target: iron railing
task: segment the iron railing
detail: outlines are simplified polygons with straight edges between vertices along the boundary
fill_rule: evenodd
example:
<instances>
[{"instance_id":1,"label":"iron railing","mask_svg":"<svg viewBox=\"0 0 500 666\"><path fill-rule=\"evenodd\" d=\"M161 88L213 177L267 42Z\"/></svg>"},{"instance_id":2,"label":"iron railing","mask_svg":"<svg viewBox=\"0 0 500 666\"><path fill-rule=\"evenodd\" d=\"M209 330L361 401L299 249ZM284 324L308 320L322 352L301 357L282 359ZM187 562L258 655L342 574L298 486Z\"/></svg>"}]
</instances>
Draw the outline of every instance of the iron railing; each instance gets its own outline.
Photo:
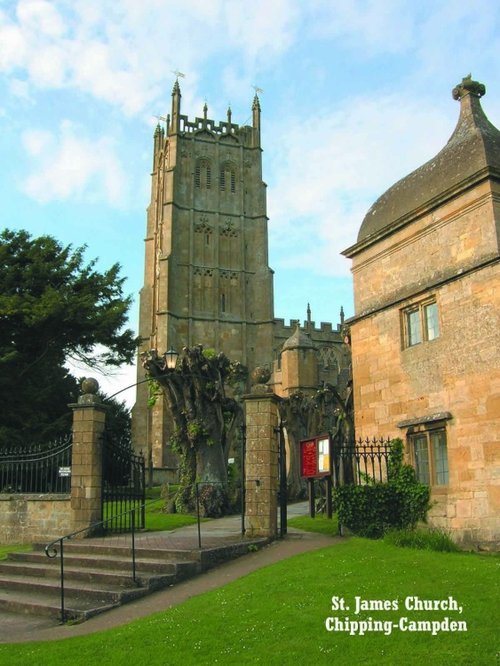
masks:
<instances>
[{"instance_id":1,"label":"iron railing","mask_svg":"<svg viewBox=\"0 0 500 666\"><path fill-rule=\"evenodd\" d=\"M47 556L52 559L60 555L60 618L63 625L66 621L65 598L64 573L64 542L69 540L77 536L86 534L93 535L100 533L105 533L107 524L117 516L112 517L112 518L96 522L85 528L73 532L56 539L47 544L44 549ZM136 548L135 544L136 526L136 508L133 508L126 512L130 514L128 521L130 525L131 545L131 570L133 582L137 584L136 565Z\"/></svg>"},{"instance_id":2,"label":"iron railing","mask_svg":"<svg viewBox=\"0 0 500 666\"><path fill-rule=\"evenodd\" d=\"M335 486L350 484L362 485L368 483L387 482L389 458L391 448L389 439L375 439L358 440L333 447L333 482Z\"/></svg>"},{"instance_id":3,"label":"iron railing","mask_svg":"<svg viewBox=\"0 0 500 666\"><path fill-rule=\"evenodd\" d=\"M48 445L33 445L29 447L15 447L8 449L0 450L0 493L49 493L66 494L71 491L71 470L72 440L69 436L58 440Z\"/></svg>"},{"instance_id":4,"label":"iron railing","mask_svg":"<svg viewBox=\"0 0 500 666\"><path fill-rule=\"evenodd\" d=\"M60 556L60 618L63 625L66 621L64 573L64 543L75 537L86 534L93 535L104 534L110 531L109 524L115 519L121 516L114 516L108 519L96 522L87 527L55 539L45 546L45 552L47 556L52 559ZM153 499L139 507L135 507L123 513L130 514L126 521L130 526L130 558L131 576L134 583L138 584L136 561L136 533L140 528L136 519L138 513L144 515L146 506L158 502L158 499ZM202 547L200 499L200 494L199 487L207 485L223 485L216 482L197 482L195 485L196 502L198 545L200 551Z\"/></svg>"},{"instance_id":5,"label":"iron railing","mask_svg":"<svg viewBox=\"0 0 500 666\"><path fill-rule=\"evenodd\" d=\"M129 531L131 527L130 520L132 508L136 510L137 528L145 528L145 515L144 511L145 499L145 463L143 454L137 454L132 450L130 443L114 439L105 431L103 438L102 475L102 519L108 521L108 530L119 533Z\"/></svg>"}]
</instances>

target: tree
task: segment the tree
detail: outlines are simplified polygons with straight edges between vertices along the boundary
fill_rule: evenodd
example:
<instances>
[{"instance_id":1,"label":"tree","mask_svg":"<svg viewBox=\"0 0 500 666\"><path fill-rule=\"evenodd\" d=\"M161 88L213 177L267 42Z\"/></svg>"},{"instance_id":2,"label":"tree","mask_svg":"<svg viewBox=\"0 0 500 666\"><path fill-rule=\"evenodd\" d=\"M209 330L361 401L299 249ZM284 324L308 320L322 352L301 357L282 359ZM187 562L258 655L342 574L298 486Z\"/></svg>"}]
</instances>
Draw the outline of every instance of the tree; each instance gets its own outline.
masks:
<instances>
[{"instance_id":1,"label":"tree","mask_svg":"<svg viewBox=\"0 0 500 666\"><path fill-rule=\"evenodd\" d=\"M155 386L160 388L172 416L174 431L171 442L173 450L179 455L180 488L175 499L175 507L180 512L194 511L196 499L196 483L200 483L199 488L202 509L206 515L214 516L221 515L228 511L228 494L227 463L231 437L238 422L242 423L242 409L237 400L228 396L225 389L229 385L235 386L246 379L247 369L239 363L230 361L223 353L217 354L198 345L192 348L183 348L175 370L166 370L165 359L152 350L142 355L143 364Z\"/></svg>"},{"instance_id":2,"label":"tree","mask_svg":"<svg viewBox=\"0 0 500 666\"><path fill-rule=\"evenodd\" d=\"M0 235L0 400L2 406L0 421L0 445L33 441L46 441L69 425L67 403L75 400L78 394L76 381L63 365L70 358L91 367L117 366L133 360L136 344L132 331L124 328L131 299L123 295L123 279L119 275L120 268L117 263L103 273L96 270L96 260L84 263L85 246L73 250L71 244L65 247L50 236L32 237L25 231L4 230Z\"/></svg>"},{"instance_id":3,"label":"tree","mask_svg":"<svg viewBox=\"0 0 500 666\"><path fill-rule=\"evenodd\" d=\"M352 392L352 386L348 386L343 397L333 385L327 383L316 391L314 395L309 396L300 391L296 391L279 403L280 416L285 427L289 444L289 469L287 481L288 489L288 497L293 498L299 498L304 492L304 484L300 474L300 454L299 449L300 441L315 434L330 433L334 452L339 447L353 441L354 435ZM343 474L347 474L348 470L343 470Z\"/></svg>"}]
</instances>

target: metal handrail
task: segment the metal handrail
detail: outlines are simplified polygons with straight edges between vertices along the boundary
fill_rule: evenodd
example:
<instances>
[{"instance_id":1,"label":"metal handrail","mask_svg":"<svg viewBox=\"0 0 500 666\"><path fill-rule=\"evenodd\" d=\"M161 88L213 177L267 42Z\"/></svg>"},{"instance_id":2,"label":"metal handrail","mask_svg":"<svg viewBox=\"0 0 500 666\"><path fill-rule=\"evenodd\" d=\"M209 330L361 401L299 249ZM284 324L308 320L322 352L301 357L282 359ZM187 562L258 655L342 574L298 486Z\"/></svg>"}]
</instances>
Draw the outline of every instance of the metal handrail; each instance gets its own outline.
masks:
<instances>
[{"instance_id":1,"label":"metal handrail","mask_svg":"<svg viewBox=\"0 0 500 666\"><path fill-rule=\"evenodd\" d=\"M136 524L135 517L136 511L140 510L144 511L146 505L159 501L156 499L134 508L112 516L104 520L93 523L87 527L55 539L45 546L44 550L47 557L53 559L60 553L60 588L61 610L61 621L62 625L66 622L65 611L64 569L64 541L69 540L78 535L95 529L100 526L104 526L111 521L124 515L130 514L131 534L132 579L134 583L137 583L136 570L136 563L135 540ZM60 544L58 549L56 544Z\"/></svg>"},{"instance_id":2,"label":"metal handrail","mask_svg":"<svg viewBox=\"0 0 500 666\"><path fill-rule=\"evenodd\" d=\"M135 517L137 511L144 511L146 506L158 501L159 497L134 508L112 516L104 520L93 523L87 527L55 539L45 546L44 550L47 556L52 559L56 557L60 553L60 591L61 609L60 616L62 625L66 622L64 578L64 542L69 540L78 535L94 530L100 526L103 526L119 517L130 514L131 522L131 552L132 578L134 583L137 583L136 570L136 551L135 544L136 522ZM225 485L221 482L212 482L197 482L190 487L195 486L198 540L198 548L202 550L201 535L201 520L200 507L199 486L210 485Z\"/></svg>"}]
</instances>

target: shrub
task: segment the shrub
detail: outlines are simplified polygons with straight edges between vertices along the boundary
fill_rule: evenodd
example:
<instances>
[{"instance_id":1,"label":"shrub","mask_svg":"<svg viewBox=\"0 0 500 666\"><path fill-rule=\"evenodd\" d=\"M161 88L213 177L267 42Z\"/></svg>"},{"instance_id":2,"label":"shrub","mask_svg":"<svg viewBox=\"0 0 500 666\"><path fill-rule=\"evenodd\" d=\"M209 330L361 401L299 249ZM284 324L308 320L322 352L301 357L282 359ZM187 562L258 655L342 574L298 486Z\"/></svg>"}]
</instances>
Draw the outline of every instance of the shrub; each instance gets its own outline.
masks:
<instances>
[{"instance_id":1,"label":"shrub","mask_svg":"<svg viewBox=\"0 0 500 666\"><path fill-rule=\"evenodd\" d=\"M403 530L395 530L387 532L384 537L384 541L394 546L436 551L441 552L459 552L460 548L454 543L446 532L438 529L405 529Z\"/></svg>"},{"instance_id":2,"label":"shrub","mask_svg":"<svg viewBox=\"0 0 500 666\"><path fill-rule=\"evenodd\" d=\"M388 530L397 529L414 528L419 520L425 520L429 506L430 488L417 481L414 469L410 466L403 464L403 442L399 439L391 441L388 463L388 480L384 483L373 483L371 479L364 485L345 485L334 490L333 498L340 522L358 535L373 538L381 538Z\"/></svg>"}]
</instances>

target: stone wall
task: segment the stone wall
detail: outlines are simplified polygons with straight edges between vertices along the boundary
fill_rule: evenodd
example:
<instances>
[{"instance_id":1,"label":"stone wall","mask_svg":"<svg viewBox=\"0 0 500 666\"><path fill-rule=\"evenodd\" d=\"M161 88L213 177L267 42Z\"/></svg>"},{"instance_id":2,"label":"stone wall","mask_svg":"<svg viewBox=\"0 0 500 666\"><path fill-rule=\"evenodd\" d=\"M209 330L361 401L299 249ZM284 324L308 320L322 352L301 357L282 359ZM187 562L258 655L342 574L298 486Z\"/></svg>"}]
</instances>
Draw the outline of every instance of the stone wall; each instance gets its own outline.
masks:
<instances>
[{"instance_id":1,"label":"stone wall","mask_svg":"<svg viewBox=\"0 0 500 666\"><path fill-rule=\"evenodd\" d=\"M41 495L31 494L22 494L16 495L0 494L0 509L1 543L5 545L10 544L27 544L35 542L47 543L51 540L72 532L72 520L70 495L45 494Z\"/></svg>"},{"instance_id":2,"label":"stone wall","mask_svg":"<svg viewBox=\"0 0 500 666\"><path fill-rule=\"evenodd\" d=\"M430 514L431 524L450 530L454 538L465 545L498 548L500 544L500 447L498 422L500 411L500 267L498 260L499 246L491 194L485 186L466 194L429 215L419 219L368 248L354 259L353 267L357 315L351 326L353 359L354 403L356 407L356 433L361 436L407 437L405 422L446 412L451 416L446 421L449 473L448 486L432 486L433 507ZM404 344L404 309L429 297L436 301L439 315L439 336L412 346Z\"/></svg>"},{"instance_id":3,"label":"stone wall","mask_svg":"<svg viewBox=\"0 0 500 666\"><path fill-rule=\"evenodd\" d=\"M0 494L0 544L20 543L47 542L77 530L84 530L92 524L101 520L102 508L102 436L105 424L105 409L97 396L98 384L94 379L87 379L82 382L83 394L73 406L72 462L71 471L71 494Z\"/></svg>"}]
</instances>

